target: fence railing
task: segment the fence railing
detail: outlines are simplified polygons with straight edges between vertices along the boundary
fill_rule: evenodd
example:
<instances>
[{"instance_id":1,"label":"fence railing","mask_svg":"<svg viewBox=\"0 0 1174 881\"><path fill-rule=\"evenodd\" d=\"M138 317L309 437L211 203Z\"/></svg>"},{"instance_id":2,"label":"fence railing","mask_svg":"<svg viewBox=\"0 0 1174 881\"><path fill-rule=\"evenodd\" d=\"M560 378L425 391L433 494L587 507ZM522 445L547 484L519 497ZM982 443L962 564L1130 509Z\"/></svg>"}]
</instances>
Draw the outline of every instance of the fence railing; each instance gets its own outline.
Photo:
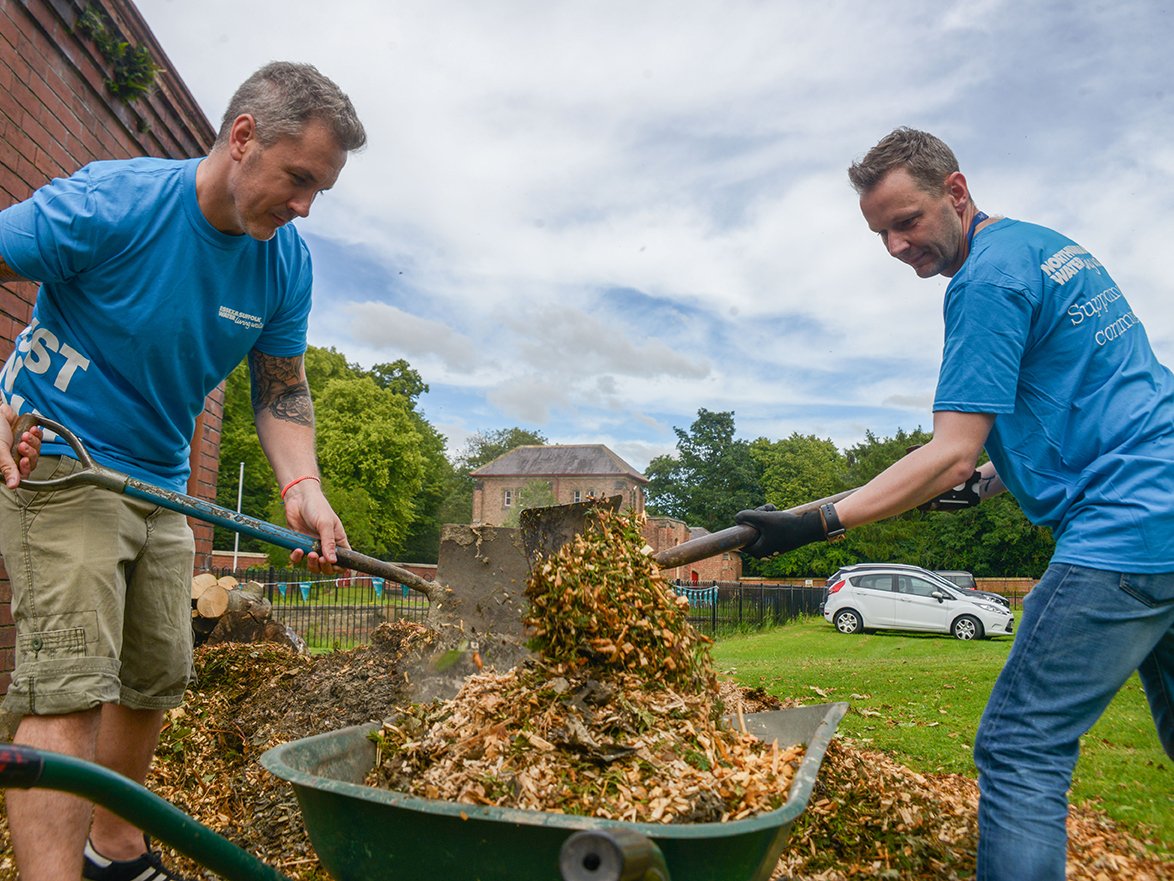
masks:
<instances>
[{"instance_id":1,"label":"fence railing","mask_svg":"<svg viewBox=\"0 0 1174 881\"><path fill-rule=\"evenodd\" d=\"M383 622L400 620L423 621L428 613L429 603L426 597L397 583L361 574L339 578L318 576L303 570L269 568L265 570L212 570L218 576L231 575L242 583L249 581L259 584L271 606L273 619L291 628L313 649L349 648L368 642L373 631Z\"/></svg>"},{"instance_id":2,"label":"fence railing","mask_svg":"<svg viewBox=\"0 0 1174 881\"><path fill-rule=\"evenodd\" d=\"M707 586L697 585L673 585L676 592L690 601L689 621L699 630L710 635L717 635L724 631L782 625L798 617L818 614L825 592L825 586L804 586L731 582L714 582Z\"/></svg>"}]
</instances>

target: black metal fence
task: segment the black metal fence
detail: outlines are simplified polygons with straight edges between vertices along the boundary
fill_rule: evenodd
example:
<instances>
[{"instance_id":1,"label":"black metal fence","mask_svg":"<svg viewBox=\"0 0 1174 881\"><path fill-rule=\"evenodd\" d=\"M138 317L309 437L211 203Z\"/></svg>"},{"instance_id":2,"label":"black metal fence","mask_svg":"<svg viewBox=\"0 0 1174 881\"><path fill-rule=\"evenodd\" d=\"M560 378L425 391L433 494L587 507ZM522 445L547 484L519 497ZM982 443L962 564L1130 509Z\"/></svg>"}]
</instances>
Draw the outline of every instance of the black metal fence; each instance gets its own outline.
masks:
<instances>
[{"instance_id":1,"label":"black metal fence","mask_svg":"<svg viewBox=\"0 0 1174 881\"><path fill-rule=\"evenodd\" d=\"M423 622L430 606L426 597L399 584L364 575L335 578L316 576L304 570L268 568L241 571L215 570L216 576L231 575L241 582L256 582L272 606L272 618L290 627L314 650L345 649L368 642L371 634L382 622L403 619ZM700 631L712 636L731 631L781 625L798 617L817 614L826 589L822 587L728 582L707 585L674 585L676 592L689 600L689 621Z\"/></svg>"},{"instance_id":2,"label":"black metal fence","mask_svg":"<svg viewBox=\"0 0 1174 881\"><path fill-rule=\"evenodd\" d=\"M689 621L699 630L712 636L724 632L781 625L802 616L817 615L825 593L825 586L803 586L732 582L714 582L707 586L697 585L674 585L675 592L689 600Z\"/></svg>"},{"instance_id":3,"label":"black metal fence","mask_svg":"<svg viewBox=\"0 0 1174 881\"><path fill-rule=\"evenodd\" d=\"M227 570L213 571L218 576L231 575L242 583L253 582L259 585L272 607L272 618L289 627L303 639L312 650L346 649L368 642L373 631L383 622L401 620L423 621L428 612L429 603L426 597L397 583L364 575L355 575L338 578L318 576L303 570L269 568L264 570L231 571Z\"/></svg>"}]
</instances>

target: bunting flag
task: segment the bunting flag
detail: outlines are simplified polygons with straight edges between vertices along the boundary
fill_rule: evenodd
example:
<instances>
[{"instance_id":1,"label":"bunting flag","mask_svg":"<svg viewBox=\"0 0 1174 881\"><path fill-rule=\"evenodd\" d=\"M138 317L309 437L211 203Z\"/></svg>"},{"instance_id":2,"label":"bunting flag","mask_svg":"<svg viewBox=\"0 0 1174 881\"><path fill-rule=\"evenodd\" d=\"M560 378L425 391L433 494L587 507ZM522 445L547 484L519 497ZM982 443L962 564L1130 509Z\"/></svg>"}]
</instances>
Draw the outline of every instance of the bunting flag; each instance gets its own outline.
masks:
<instances>
[{"instance_id":1,"label":"bunting flag","mask_svg":"<svg viewBox=\"0 0 1174 881\"><path fill-rule=\"evenodd\" d=\"M373 577L372 582L375 592L376 598L381 598L382 596L384 584L384 579L379 577Z\"/></svg>"},{"instance_id":2,"label":"bunting flag","mask_svg":"<svg viewBox=\"0 0 1174 881\"><path fill-rule=\"evenodd\" d=\"M303 601L308 601L310 597L310 584L302 584L299 585Z\"/></svg>"},{"instance_id":3,"label":"bunting flag","mask_svg":"<svg viewBox=\"0 0 1174 881\"><path fill-rule=\"evenodd\" d=\"M407 585L401 585L402 597L405 598L409 598L411 588Z\"/></svg>"},{"instance_id":4,"label":"bunting flag","mask_svg":"<svg viewBox=\"0 0 1174 881\"><path fill-rule=\"evenodd\" d=\"M285 597L287 589L287 583L283 582L279 582L277 586L279 593L281 597Z\"/></svg>"}]
</instances>

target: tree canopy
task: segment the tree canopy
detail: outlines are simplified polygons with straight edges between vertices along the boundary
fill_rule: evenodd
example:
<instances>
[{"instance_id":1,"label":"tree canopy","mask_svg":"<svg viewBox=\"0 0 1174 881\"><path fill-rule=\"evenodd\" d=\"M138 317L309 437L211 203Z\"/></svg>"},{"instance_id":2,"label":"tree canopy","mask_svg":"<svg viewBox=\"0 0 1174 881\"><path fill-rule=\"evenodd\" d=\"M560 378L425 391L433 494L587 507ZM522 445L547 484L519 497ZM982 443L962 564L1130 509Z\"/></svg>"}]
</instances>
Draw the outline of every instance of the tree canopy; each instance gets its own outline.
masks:
<instances>
[{"instance_id":1,"label":"tree canopy","mask_svg":"<svg viewBox=\"0 0 1174 881\"><path fill-rule=\"evenodd\" d=\"M736 439L733 412L716 413L702 409L689 431L677 428L677 454L654 458L648 469L648 506L651 513L672 516L714 531L733 525L736 511L769 503L783 510L863 485L917 445L926 443L932 436L919 428L909 432L901 428L891 437L880 437L869 430L862 442L840 451L830 439L796 433L778 441L761 437L749 443ZM782 577L826 577L843 565L858 562L905 562L936 569L967 569L980 576L1042 574L1054 546L1048 529L1030 525L1010 494L1003 494L972 509L952 513L915 511L849 531L845 540L834 544L814 544L764 561L746 557L746 574Z\"/></svg>"},{"instance_id":2,"label":"tree canopy","mask_svg":"<svg viewBox=\"0 0 1174 881\"><path fill-rule=\"evenodd\" d=\"M343 521L352 547L374 556L397 560L417 554L434 556L439 530L436 520L451 468L444 454L445 439L416 411L416 398L428 388L404 360L365 371L334 350L309 346L305 355L305 368L315 409L318 454L324 491ZM242 362L227 379L217 499L224 507L235 508L240 462L245 463L241 510L247 514L283 524L284 511L272 470L260 447L254 428L247 363ZM240 538L242 549L268 551L276 564L284 562L288 553L256 540ZM215 542L221 547L233 546L234 537L230 530L216 528Z\"/></svg>"},{"instance_id":3,"label":"tree canopy","mask_svg":"<svg viewBox=\"0 0 1174 881\"><path fill-rule=\"evenodd\" d=\"M646 472L649 483L647 490L647 507L651 513L680 519L691 525L717 531L733 524L733 517L738 511L762 503L761 472L754 460L749 442L735 438L734 413L699 409L697 418L688 430L673 428L678 440L676 454L656 457L650 463Z\"/></svg>"}]
</instances>

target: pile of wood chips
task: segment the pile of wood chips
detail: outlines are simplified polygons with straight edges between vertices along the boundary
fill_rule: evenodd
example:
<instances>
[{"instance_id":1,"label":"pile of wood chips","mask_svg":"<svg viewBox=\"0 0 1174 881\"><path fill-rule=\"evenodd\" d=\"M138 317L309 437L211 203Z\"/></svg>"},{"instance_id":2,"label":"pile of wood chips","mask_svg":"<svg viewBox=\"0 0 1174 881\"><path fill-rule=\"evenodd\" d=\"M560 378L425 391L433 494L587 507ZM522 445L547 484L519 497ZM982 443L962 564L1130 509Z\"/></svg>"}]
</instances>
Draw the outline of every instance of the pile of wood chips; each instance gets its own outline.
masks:
<instances>
[{"instance_id":1,"label":"pile of wood chips","mask_svg":"<svg viewBox=\"0 0 1174 881\"><path fill-rule=\"evenodd\" d=\"M721 822L775 809L784 803L803 747L762 741L726 722L706 639L688 624L686 602L674 594L648 556L637 515L598 510L598 521L541 564L527 586L536 657L507 672L488 672L469 678L454 699L405 706L373 736L379 753L368 783L433 799L643 822Z\"/></svg>"},{"instance_id":2,"label":"pile of wood chips","mask_svg":"<svg viewBox=\"0 0 1174 881\"><path fill-rule=\"evenodd\" d=\"M292 787L261 769L257 757L270 746L353 724L384 718L387 708L404 702L403 655L432 636L419 625L403 622L382 625L372 646L307 658L281 646L231 644L196 649L196 666L200 679L183 708L170 713L149 783L152 790L296 881L330 881L311 848ZM844 881L908 879L951 881L973 877L977 830L977 786L972 777L917 773L884 755L836 737L824 758L808 807L797 820L773 878L777 881ZM1069 820L1069 881L1173 881L1174 863L1096 810L1074 806ZM748 690L724 678L718 682L727 707L741 706L745 713L780 708L780 701L760 689ZM0 881L15 881L16 875L0 792ZM168 864L195 880L214 881L211 872L163 847Z\"/></svg>"},{"instance_id":3,"label":"pile of wood chips","mask_svg":"<svg viewBox=\"0 0 1174 881\"><path fill-rule=\"evenodd\" d=\"M697 808L735 815L737 811L677 784L655 791L662 780L701 772L706 764L729 771L727 783L707 783L715 793L787 788L763 782L774 771L775 751L767 745L751 759L737 729L715 736L721 714L777 709L785 704L766 692L715 678L702 640L667 612L676 600L664 593L625 592L622 602L639 603L648 623L613 632L605 589L571 602L564 565L555 561L535 588L537 604L555 603L554 624L543 633L544 659L497 679L485 673L468 682L467 704L454 704L446 720L438 708L415 708L396 725L421 727L410 743L423 742L425 721L473 735L456 739L436 733L437 747L466 750L470 761L513 761L522 753L542 761L561 751L575 757L575 777L562 783L577 793L584 813L606 797L661 812L660 819L690 820ZM408 672L433 650L438 635L423 626L402 621L379 627L370 646L312 657L279 645L229 644L196 648L197 681L184 706L169 713L148 785L154 792L296 881L330 881L313 851L291 786L261 769L257 757L271 746L358 723L381 720L409 704ZM772 880L835 881L972 878L977 838L977 782L961 775L916 773L884 755L839 738L832 741L805 811L797 820ZM1069 881L1174 881L1174 862L1091 807L1073 807L1069 822ZM626 551L621 558L581 559L613 587L650 580L640 561ZM503 790L541 793L548 781L539 767L514 764ZM0 790L0 881L16 879ZM167 863L194 880L213 881L213 874L164 846ZM530 721L515 734L498 724L515 715L508 705L513 700L534 700ZM477 713L486 720L476 733L457 717ZM704 682L719 698L711 703L695 689ZM754 762L743 777L738 777L739 762ZM777 758L780 776L787 762L781 749ZM567 764L547 771L566 776ZM636 777L626 769L637 756ZM483 799L498 795L487 785ZM645 766L659 772L642 777Z\"/></svg>"}]
</instances>

